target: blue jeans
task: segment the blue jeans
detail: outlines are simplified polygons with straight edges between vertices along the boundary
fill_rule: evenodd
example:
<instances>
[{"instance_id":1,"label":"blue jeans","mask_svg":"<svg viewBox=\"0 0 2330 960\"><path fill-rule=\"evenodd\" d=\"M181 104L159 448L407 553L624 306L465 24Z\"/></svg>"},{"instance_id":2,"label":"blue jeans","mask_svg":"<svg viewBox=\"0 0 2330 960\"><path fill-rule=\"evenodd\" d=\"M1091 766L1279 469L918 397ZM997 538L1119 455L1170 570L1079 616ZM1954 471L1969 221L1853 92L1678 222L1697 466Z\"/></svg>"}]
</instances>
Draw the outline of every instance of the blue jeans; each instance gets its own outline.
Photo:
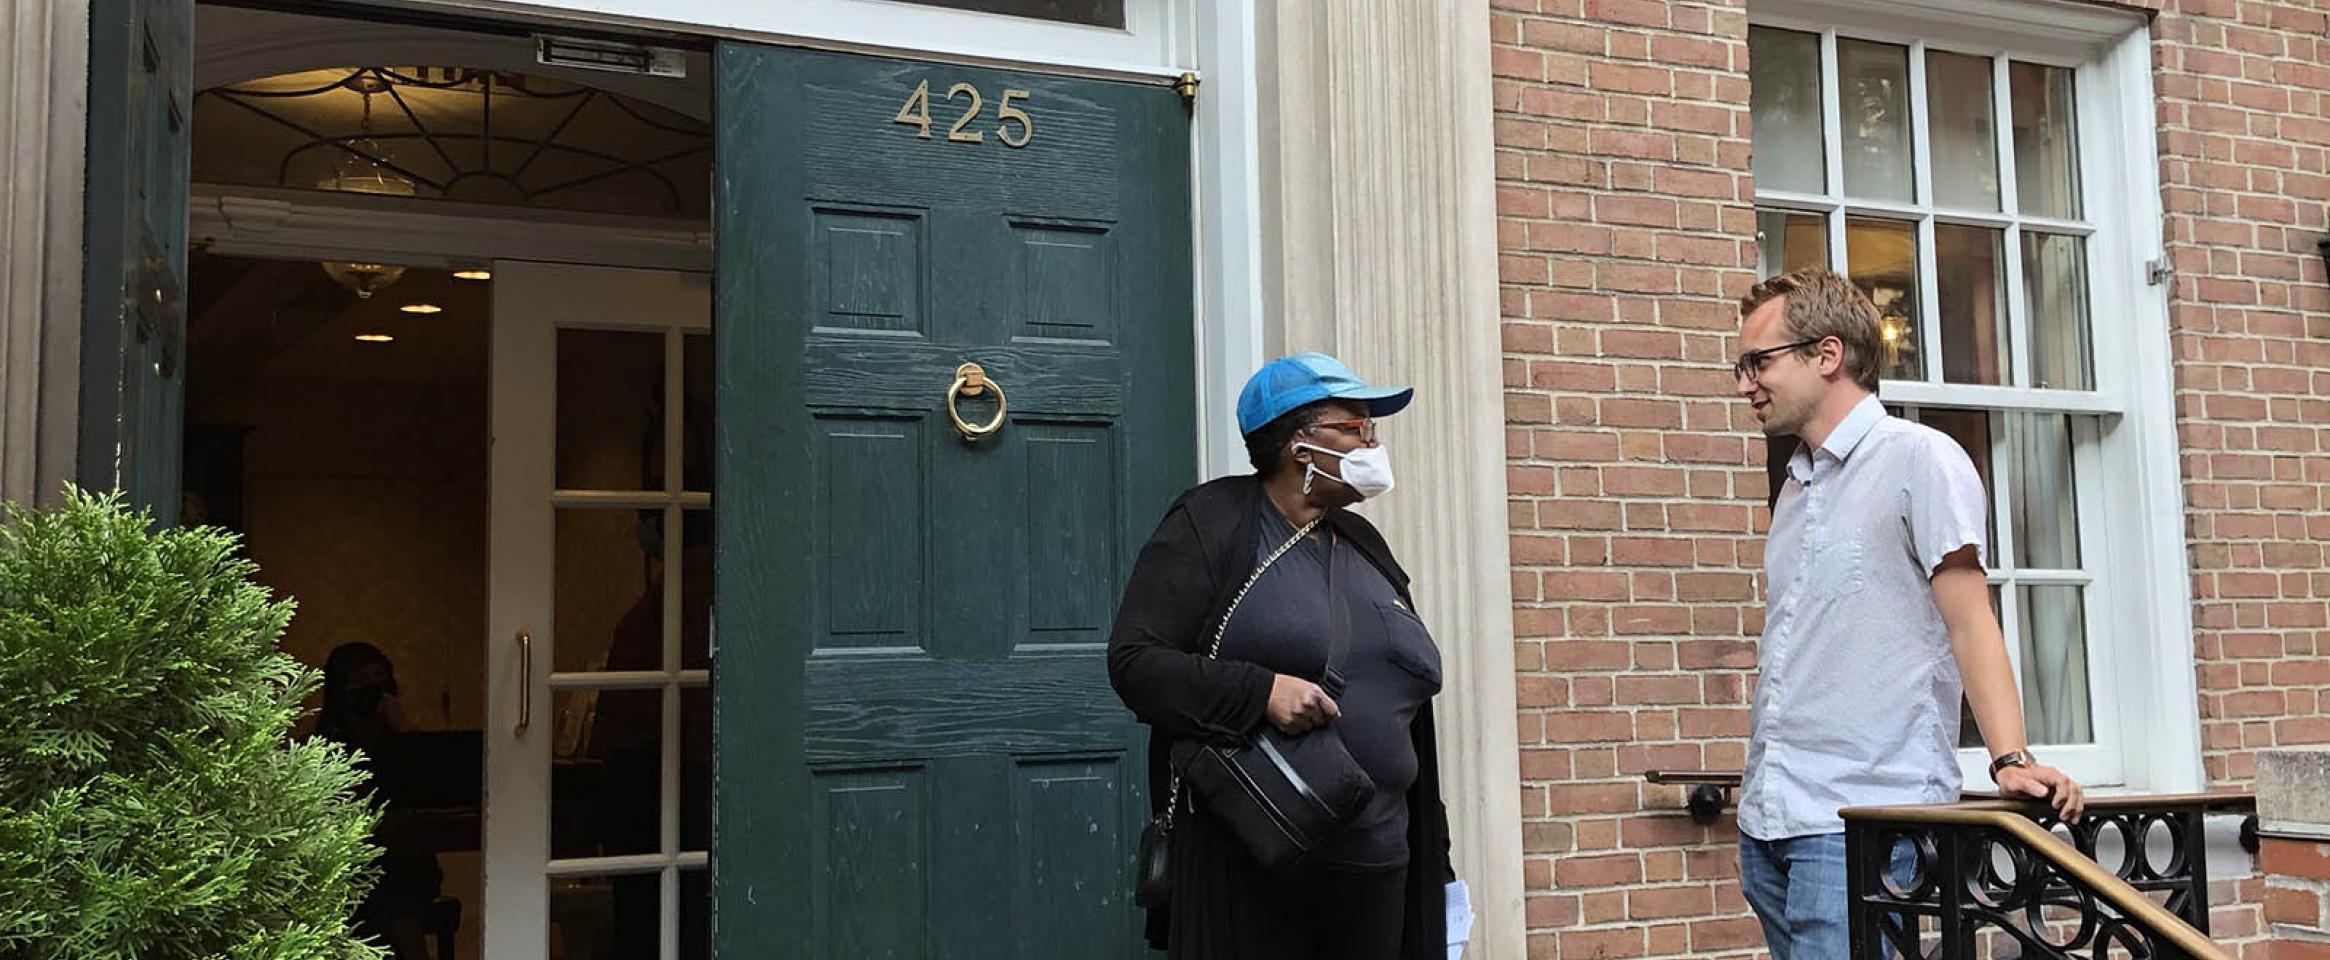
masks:
<instances>
[{"instance_id":1,"label":"blue jeans","mask_svg":"<svg viewBox=\"0 0 2330 960\"><path fill-rule=\"evenodd\" d=\"M1850 955L1848 878L1843 833L1831 833L1771 841L1740 836L1742 891L1760 922L1773 960L1844 960ZM1897 882L1906 883L1915 871L1915 851L1904 842L1893 851L1891 868ZM1893 955L1888 947L1882 955Z\"/></svg>"}]
</instances>

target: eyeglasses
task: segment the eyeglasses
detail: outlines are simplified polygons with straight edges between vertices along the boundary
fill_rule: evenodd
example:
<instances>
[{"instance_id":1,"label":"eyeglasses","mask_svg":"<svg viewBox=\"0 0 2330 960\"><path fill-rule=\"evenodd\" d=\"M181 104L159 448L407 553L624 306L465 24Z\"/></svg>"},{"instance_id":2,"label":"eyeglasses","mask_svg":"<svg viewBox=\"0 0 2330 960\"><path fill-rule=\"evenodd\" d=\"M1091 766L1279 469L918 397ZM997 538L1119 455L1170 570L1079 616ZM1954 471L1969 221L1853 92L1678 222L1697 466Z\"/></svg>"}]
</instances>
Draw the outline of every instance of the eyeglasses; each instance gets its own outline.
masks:
<instances>
[{"instance_id":1,"label":"eyeglasses","mask_svg":"<svg viewBox=\"0 0 2330 960\"><path fill-rule=\"evenodd\" d=\"M1772 357L1819 343L1826 337L1814 337L1776 346L1746 352L1740 355L1733 365L1734 377L1739 379L1758 380Z\"/></svg>"},{"instance_id":2,"label":"eyeglasses","mask_svg":"<svg viewBox=\"0 0 2330 960\"><path fill-rule=\"evenodd\" d=\"M1306 431L1321 428L1332 428L1355 437L1364 443L1374 443L1377 437L1376 424L1372 417L1351 419L1318 421L1305 427Z\"/></svg>"}]
</instances>

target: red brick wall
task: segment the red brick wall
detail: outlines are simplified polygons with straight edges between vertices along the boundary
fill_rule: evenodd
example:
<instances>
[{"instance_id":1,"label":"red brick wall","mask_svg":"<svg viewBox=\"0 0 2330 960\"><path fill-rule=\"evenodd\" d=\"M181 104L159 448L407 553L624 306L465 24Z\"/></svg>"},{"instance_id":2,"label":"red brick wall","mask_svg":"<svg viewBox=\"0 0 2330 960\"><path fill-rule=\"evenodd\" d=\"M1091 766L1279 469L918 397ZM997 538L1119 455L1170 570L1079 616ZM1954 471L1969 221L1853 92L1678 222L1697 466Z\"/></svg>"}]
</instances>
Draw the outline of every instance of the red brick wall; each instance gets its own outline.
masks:
<instances>
[{"instance_id":1,"label":"red brick wall","mask_svg":"<svg viewBox=\"0 0 2330 960\"><path fill-rule=\"evenodd\" d=\"M1701 829L1682 815L1680 791L1642 783L1647 768L1738 768L1743 760L1764 522L1762 447L1726 373L1736 298L1755 279L1744 10L1739 4L1640 0L1491 0L1508 457L1530 949L1532 957L1741 956L1762 946L1738 892L1731 821ZM2257 0L2169 0L2154 25L2162 178L2175 277L2172 308L2207 772L2214 783L2245 780L2256 747L2330 741L2319 698L2330 690L2330 563L2330 292L2313 251L2330 196L2330 46L2322 8ZM2225 941L2256 936L2263 882L2253 876L2219 882L2214 927Z\"/></svg>"},{"instance_id":2,"label":"red brick wall","mask_svg":"<svg viewBox=\"0 0 2330 960\"><path fill-rule=\"evenodd\" d=\"M1744 408L1731 401L1727 363L1737 316L1731 304L1755 280L1744 10L1736 5L1646 0L1499 0L1492 15L1510 489L1528 921L1532 957L1713 956L1759 949L1762 941L1740 898L1730 822L1703 829L1683 815L1680 792L1642 783L1645 769L1740 768L1748 719L1745 694L1760 617L1754 575L1760 564L1761 451Z\"/></svg>"},{"instance_id":3,"label":"red brick wall","mask_svg":"<svg viewBox=\"0 0 2330 960\"><path fill-rule=\"evenodd\" d=\"M2330 742L2321 696L2330 689L2330 568L2322 546L2330 534L2330 352L2330 291L2314 246L2330 222L2330 7L2256 0L2171 1L2155 24L2155 77L2167 237L2177 273L2171 313L2175 355L2206 771L2213 783L2247 782L2256 748Z\"/></svg>"}]
</instances>

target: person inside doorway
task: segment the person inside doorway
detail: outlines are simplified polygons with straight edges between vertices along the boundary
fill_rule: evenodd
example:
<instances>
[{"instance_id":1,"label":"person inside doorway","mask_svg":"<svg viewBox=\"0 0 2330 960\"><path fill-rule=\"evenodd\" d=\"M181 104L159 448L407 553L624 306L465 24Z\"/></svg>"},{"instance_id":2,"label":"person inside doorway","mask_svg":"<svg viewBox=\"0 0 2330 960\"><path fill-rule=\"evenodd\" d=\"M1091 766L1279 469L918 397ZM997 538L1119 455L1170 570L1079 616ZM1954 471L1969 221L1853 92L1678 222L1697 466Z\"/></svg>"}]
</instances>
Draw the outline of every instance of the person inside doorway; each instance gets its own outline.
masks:
<instances>
[{"instance_id":1,"label":"person inside doorway","mask_svg":"<svg viewBox=\"0 0 2330 960\"><path fill-rule=\"evenodd\" d=\"M1174 792L1166 760L1178 742L1242 743L1266 723L1292 736L1332 728L1376 787L1373 799L1289 873L1267 872L1234 834L1183 792L1169 822L1169 899L1149 913L1149 941L1176 960L1256 957L1415 960L1446 955L1447 885L1452 881L1446 812L1440 797L1430 702L1441 688L1441 658L1408 593L1408 579L1375 526L1346 508L1391 490L1393 474L1375 422L1408 406L1413 390L1370 386L1335 358L1311 352L1272 361L1249 379L1238 404L1239 423L1255 473L1206 482L1177 499L1139 555L1108 642L1113 687L1138 718L1153 729L1150 799L1160 809ZM1340 697L1322 685L1339 650Z\"/></svg>"},{"instance_id":2,"label":"person inside doorway","mask_svg":"<svg viewBox=\"0 0 2330 960\"><path fill-rule=\"evenodd\" d=\"M1813 267L1765 280L1746 296L1735 385L1767 435L1793 435L1800 440L1777 496L1766 549L1768 592L1745 778L1738 802L1742 886L1776 960L1824 960L1848 955L1848 892L1841 807L1955 802L1961 789L1957 754L1962 693L1993 758L1989 769L2003 795L2047 799L2066 822L2078 818L2084 801L2078 783L2030 755L2014 673L1990 602L1983 561L1988 499L1968 454L1945 433L1888 414L1876 396L1881 340L1878 311L1850 279ZM1913 850L1895 853L1894 870L1908 873Z\"/></svg>"},{"instance_id":3,"label":"person inside doorway","mask_svg":"<svg viewBox=\"0 0 2330 960\"><path fill-rule=\"evenodd\" d=\"M375 756L404 727L393 663L377 646L359 641L340 644L327 656L316 736L342 744L358 755L359 766L371 770ZM425 942L432 910L442 891L444 875L435 855L425 850L403 849L389 838L375 836L385 851L376 862L379 872L378 880L356 911L358 933L385 945L395 960L431 960ZM384 809L394 803L394 798L375 793L376 800Z\"/></svg>"}]
</instances>

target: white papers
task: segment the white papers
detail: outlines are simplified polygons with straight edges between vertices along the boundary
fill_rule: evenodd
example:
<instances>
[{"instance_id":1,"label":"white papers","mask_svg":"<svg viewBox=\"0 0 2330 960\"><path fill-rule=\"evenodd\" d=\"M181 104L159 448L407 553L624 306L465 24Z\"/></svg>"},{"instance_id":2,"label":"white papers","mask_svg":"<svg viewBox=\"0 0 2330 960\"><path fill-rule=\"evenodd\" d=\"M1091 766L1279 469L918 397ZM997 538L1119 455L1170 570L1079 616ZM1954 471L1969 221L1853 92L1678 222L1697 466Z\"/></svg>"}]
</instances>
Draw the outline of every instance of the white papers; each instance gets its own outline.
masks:
<instances>
[{"instance_id":1,"label":"white papers","mask_svg":"<svg viewBox=\"0 0 2330 960\"><path fill-rule=\"evenodd\" d=\"M1444 888L1444 897L1446 909L1447 960L1460 960L1464 947L1469 939L1469 933L1474 917L1469 900L1469 891L1465 882L1460 879L1449 883Z\"/></svg>"}]
</instances>

